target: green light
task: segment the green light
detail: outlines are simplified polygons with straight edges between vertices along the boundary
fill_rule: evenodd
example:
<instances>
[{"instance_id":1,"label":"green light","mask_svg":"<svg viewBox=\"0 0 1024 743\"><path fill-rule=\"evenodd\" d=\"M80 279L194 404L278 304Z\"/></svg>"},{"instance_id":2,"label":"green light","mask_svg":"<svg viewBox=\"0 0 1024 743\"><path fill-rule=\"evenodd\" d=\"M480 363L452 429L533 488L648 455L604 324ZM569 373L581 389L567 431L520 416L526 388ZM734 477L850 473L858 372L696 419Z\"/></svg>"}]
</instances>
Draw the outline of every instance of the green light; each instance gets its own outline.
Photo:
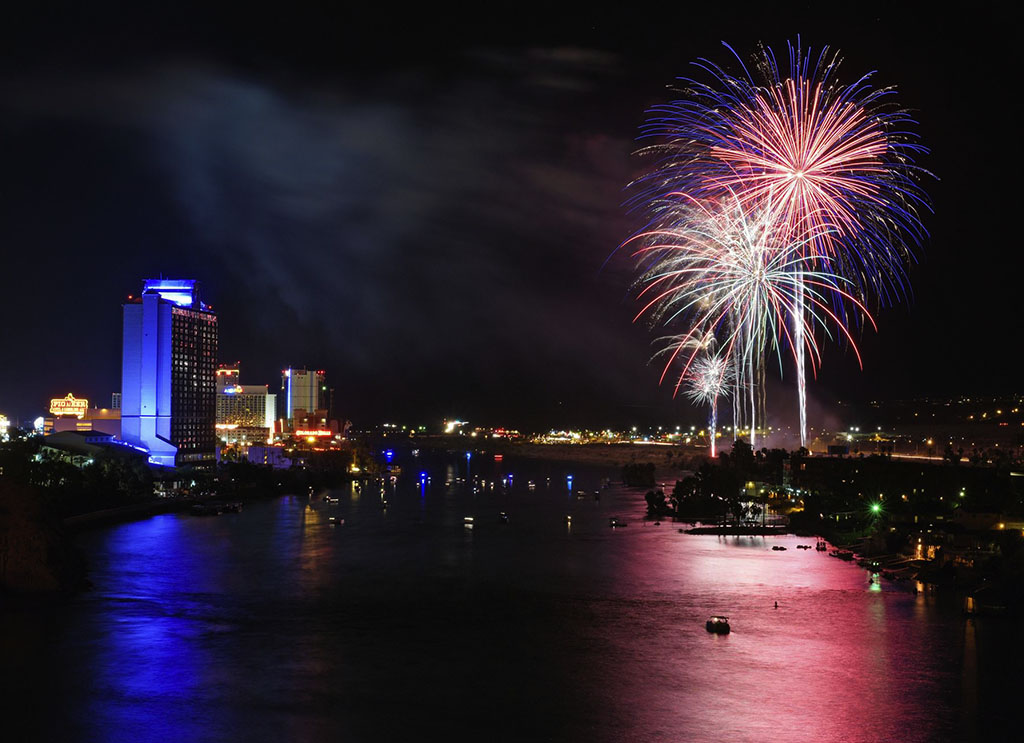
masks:
<instances>
[{"instance_id":1,"label":"green light","mask_svg":"<svg viewBox=\"0 0 1024 743\"><path fill-rule=\"evenodd\" d=\"M879 503L874 503L871 505L871 509L872 513L877 514L880 512L881 508L881 504Z\"/></svg>"}]
</instances>

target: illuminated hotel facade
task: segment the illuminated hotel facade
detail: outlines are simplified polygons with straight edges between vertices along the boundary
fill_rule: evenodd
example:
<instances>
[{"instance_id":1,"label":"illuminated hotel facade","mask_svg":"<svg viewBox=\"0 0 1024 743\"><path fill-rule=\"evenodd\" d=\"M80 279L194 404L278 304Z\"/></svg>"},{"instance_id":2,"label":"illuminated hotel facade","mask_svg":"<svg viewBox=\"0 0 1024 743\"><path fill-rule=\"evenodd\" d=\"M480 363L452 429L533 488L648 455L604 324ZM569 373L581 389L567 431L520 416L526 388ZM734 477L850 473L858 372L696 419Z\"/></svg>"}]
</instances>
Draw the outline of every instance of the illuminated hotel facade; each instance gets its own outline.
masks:
<instances>
[{"instance_id":1,"label":"illuminated hotel facade","mask_svg":"<svg viewBox=\"0 0 1024 743\"><path fill-rule=\"evenodd\" d=\"M284 417L289 420L295 419L297 411L304 411L302 417L315 414L316 411L327 411L325 372L303 369L289 368L282 371L282 393L284 397Z\"/></svg>"},{"instance_id":2,"label":"illuminated hotel facade","mask_svg":"<svg viewBox=\"0 0 1024 743\"><path fill-rule=\"evenodd\" d=\"M213 464L216 456L216 364L218 340L217 316L201 301L196 280L146 280L140 297L132 297L124 304L121 406L121 439L149 451L150 462L164 466Z\"/></svg>"},{"instance_id":3,"label":"illuminated hotel facade","mask_svg":"<svg viewBox=\"0 0 1024 743\"><path fill-rule=\"evenodd\" d=\"M216 405L216 426L219 437L227 443L264 443L270 440L273 434L276 415L276 395L268 393L268 385L243 385L239 383L240 372L238 364L220 366L216 371L217 392Z\"/></svg>"}]
</instances>

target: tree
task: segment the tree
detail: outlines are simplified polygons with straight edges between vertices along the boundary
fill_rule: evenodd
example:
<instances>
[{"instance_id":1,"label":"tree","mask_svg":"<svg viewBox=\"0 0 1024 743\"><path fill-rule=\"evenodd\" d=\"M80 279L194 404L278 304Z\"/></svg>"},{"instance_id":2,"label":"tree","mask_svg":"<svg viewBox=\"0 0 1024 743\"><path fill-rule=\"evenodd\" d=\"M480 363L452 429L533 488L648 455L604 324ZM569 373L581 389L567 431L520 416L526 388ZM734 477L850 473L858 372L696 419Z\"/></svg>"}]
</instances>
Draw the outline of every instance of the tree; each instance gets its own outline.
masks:
<instances>
[{"instance_id":1,"label":"tree","mask_svg":"<svg viewBox=\"0 0 1024 743\"><path fill-rule=\"evenodd\" d=\"M628 463L622 466L622 479L625 485L629 486L644 487L653 487L655 484L655 465L652 461L645 463Z\"/></svg>"},{"instance_id":2,"label":"tree","mask_svg":"<svg viewBox=\"0 0 1024 743\"><path fill-rule=\"evenodd\" d=\"M951 443L947 443L943 455L944 460L954 465L959 464L963 455L963 449L961 448L955 451L954 450Z\"/></svg>"}]
</instances>

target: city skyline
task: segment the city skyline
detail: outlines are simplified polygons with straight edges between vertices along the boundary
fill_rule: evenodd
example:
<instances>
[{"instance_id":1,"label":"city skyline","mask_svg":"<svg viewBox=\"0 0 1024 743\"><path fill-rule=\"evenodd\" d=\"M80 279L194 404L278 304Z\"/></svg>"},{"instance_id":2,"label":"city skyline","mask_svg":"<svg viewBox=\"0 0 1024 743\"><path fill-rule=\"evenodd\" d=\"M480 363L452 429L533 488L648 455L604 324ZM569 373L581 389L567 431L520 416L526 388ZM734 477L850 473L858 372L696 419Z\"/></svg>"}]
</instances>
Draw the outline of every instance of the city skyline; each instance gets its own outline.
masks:
<instances>
[{"instance_id":1,"label":"city skyline","mask_svg":"<svg viewBox=\"0 0 1024 743\"><path fill-rule=\"evenodd\" d=\"M703 412L659 385L649 330L631 322L633 265L614 251L636 224L623 207L626 186L643 165L632 154L647 109L672 97L667 87L701 56L727 64L723 40L748 57L760 41L777 47L799 35L806 46L839 49L848 76L874 71L879 85L896 85L901 103L912 110L931 154L920 163L939 177L927 186L937 213L923 218L931 235L910 271L914 300L878 312L879 330L858 338L865 370L841 346L827 350L818 381L809 387L811 415L848 400L1018 392L1007 341L1020 332L1013 291L1019 260L1012 252L1012 208L1019 187L1007 178L1020 154L976 113L1002 91L1009 53L995 10L955 19L920 16L896 9L885 15L825 15L799 8L713 23L707 10L654 18L623 14L512 19L502 26L440 13L424 25L387 22L368 13L327 18L200 17L185 10L161 23L120 15L20 17L0 79L13 191L3 207L8 307L32 308L25 320L5 322L1 342L10 360L0 372L0 412L22 418L68 392L100 401L119 390L120 303L149 275L188 276L200 281L222 324L220 361L240 360L253 383L271 383L291 363L328 370L341 416L361 423L444 418L527 424L699 419ZM70 314L61 297L82 303L87 313ZM775 370L772 385L793 388L791 369L780 382ZM775 423L794 422L792 411L778 409Z\"/></svg>"}]
</instances>

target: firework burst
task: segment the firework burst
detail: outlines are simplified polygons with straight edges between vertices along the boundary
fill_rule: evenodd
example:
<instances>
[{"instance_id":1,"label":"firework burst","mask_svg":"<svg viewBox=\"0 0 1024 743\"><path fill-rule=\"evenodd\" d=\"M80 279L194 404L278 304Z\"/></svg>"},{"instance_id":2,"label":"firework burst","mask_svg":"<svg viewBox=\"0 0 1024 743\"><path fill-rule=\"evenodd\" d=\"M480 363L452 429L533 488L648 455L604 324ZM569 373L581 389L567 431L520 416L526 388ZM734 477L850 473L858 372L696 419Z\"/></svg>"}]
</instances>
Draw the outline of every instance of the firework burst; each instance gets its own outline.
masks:
<instances>
[{"instance_id":1,"label":"firework burst","mask_svg":"<svg viewBox=\"0 0 1024 743\"><path fill-rule=\"evenodd\" d=\"M661 353L668 355L661 378L663 382L673 367L683 365L674 385L676 395L689 377L689 372L702 353L716 344L723 356L732 360L736 382L750 394L750 433L754 444L757 422L757 389L763 390L763 363L767 354L774 353L781 367L785 352L802 353L794 344L803 343L814 364L821 356L814 328L819 326L829 338L835 331L847 338L856 353L856 342L831 304L834 295L853 305L870 320L870 313L848 290L846 279L824 270L828 262L806 254L805 243L816 235L811 232L790 243L778 243L771 214L751 214L734 193L724 200L711 203L696 202L662 211L664 225L635 235L630 241L639 244L633 255L647 267L639 281L638 298L644 302L635 319L646 317L655 325L682 325L690 330L670 338ZM790 333L790 320L802 329L798 338ZM799 318L791 317L799 298L802 309Z\"/></svg>"},{"instance_id":2,"label":"firework burst","mask_svg":"<svg viewBox=\"0 0 1024 743\"><path fill-rule=\"evenodd\" d=\"M720 197L725 190L737 195L745 208L758 208L769 215L784 242L797 235L813 233L814 237L802 244L810 255L829 257L835 270L848 278L862 295L872 294L887 303L906 295L906 264L925 234L919 214L929 203L918 183L925 171L914 165L914 158L926 152L910 131L914 124L908 113L894 104L894 88L872 88L871 73L846 86L834 80L841 60L826 48L816 57L790 44L788 74L783 74L771 49L761 48L752 73L734 76L706 59L696 64L713 78L711 84L684 78L689 97L653 109L642 135L659 141L641 152L659 156L657 166L637 183L636 204L662 201L670 194L684 194L692 198Z\"/></svg>"},{"instance_id":3,"label":"firework burst","mask_svg":"<svg viewBox=\"0 0 1024 743\"><path fill-rule=\"evenodd\" d=\"M708 425L708 434L711 458L716 457L717 406L719 397L727 397L734 381L733 366L727 359L719 355L708 355L695 360L690 369L687 397L693 401L710 405Z\"/></svg>"},{"instance_id":4,"label":"firework burst","mask_svg":"<svg viewBox=\"0 0 1024 743\"><path fill-rule=\"evenodd\" d=\"M798 43L789 45L789 68L781 68L772 50L763 47L749 70L736 55L743 74L733 75L704 58L695 64L711 80L683 79L685 97L652 109L642 137L654 141L640 152L656 158L654 166L635 183L631 206L647 210L649 224L634 236L651 248L644 258L644 314L695 321L691 334L726 333L725 345L738 343L751 358L769 348L791 347L797 372L802 444L806 442L806 364L813 370L820 357L812 331L830 324L857 349L847 328L871 322L866 303L890 304L910 294L905 271L926 234L919 215L930 206L918 182L926 172L913 163L925 151L912 132L914 120L895 104L893 88L873 88L870 73L847 85L836 80L840 59L826 48L815 57ZM708 214L721 204L733 236L753 229L759 238L725 241L713 237L703 254L695 235L708 225ZM671 241L689 246L679 251L666 245ZM701 305L723 313L701 313ZM711 259L710 252L718 250L727 255Z\"/></svg>"}]
</instances>

